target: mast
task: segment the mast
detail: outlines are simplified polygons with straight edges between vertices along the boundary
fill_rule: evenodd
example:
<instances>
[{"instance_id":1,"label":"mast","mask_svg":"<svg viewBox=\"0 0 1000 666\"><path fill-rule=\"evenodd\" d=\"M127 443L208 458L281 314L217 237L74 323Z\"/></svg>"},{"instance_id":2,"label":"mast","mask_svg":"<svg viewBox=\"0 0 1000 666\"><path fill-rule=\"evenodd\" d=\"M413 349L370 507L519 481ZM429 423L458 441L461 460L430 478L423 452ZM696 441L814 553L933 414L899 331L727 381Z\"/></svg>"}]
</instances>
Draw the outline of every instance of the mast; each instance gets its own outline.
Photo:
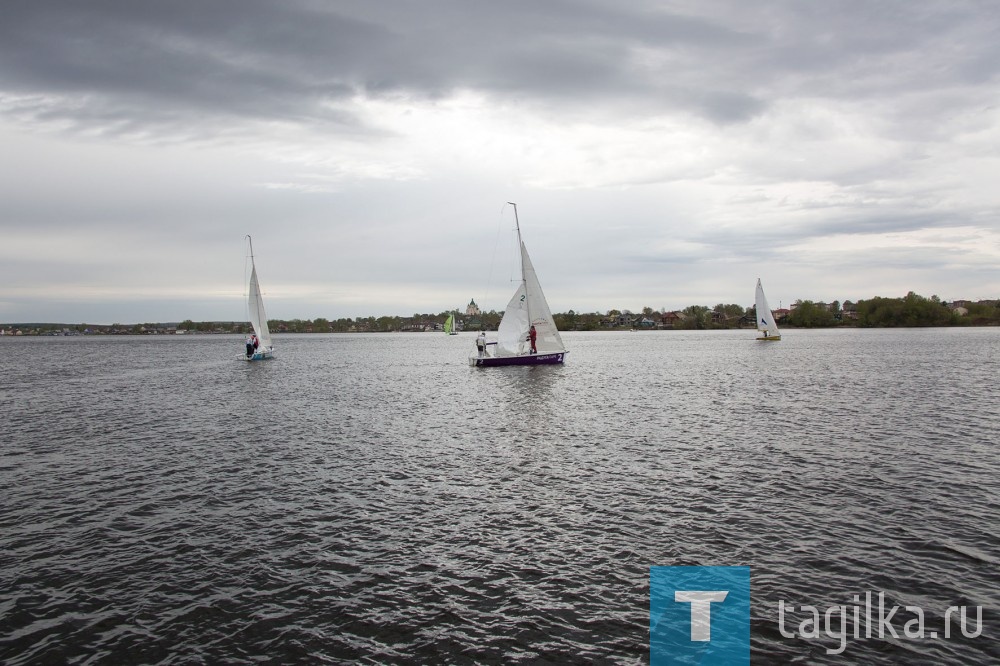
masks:
<instances>
[{"instance_id":1,"label":"mast","mask_svg":"<svg viewBox=\"0 0 1000 666\"><path fill-rule=\"evenodd\" d=\"M245 302L246 306L247 319L250 320L251 325L251 329L254 329L253 324L251 319L252 313L251 311L250 300L253 296L251 286L251 280L248 280L245 271L245 263L244 266L244 283L247 287ZM248 233L245 237L247 238L249 243L252 269L253 272L254 267L252 245L252 238Z\"/></svg>"},{"instance_id":2,"label":"mast","mask_svg":"<svg viewBox=\"0 0 1000 666\"><path fill-rule=\"evenodd\" d=\"M519 252L521 255L521 260L522 286L524 287L525 299L525 308L528 318L529 327L530 329L532 319L530 309L530 300L527 296L527 290L526 279L524 270L523 251L523 243L519 226L519 221L517 211L517 204L513 202L507 202L514 207L516 228L518 237L519 247Z\"/></svg>"}]
</instances>

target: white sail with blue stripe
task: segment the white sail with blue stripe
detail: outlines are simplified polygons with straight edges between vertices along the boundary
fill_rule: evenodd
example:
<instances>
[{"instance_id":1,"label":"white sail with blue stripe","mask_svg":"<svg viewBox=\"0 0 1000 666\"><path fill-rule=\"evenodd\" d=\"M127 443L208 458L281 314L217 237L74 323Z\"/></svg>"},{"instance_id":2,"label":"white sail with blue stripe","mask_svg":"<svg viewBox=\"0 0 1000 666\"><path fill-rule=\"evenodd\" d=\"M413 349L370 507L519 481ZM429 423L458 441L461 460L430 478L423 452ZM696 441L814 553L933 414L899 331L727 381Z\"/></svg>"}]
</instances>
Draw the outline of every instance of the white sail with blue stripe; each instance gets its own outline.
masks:
<instances>
[{"instance_id":1,"label":"white sail with blue stripe","mask_svg":"<svg viewBox=\"0 0 1000 666\"><path fill-rule=\"evenodd\" d=\"M781 335L776 324L772 310L770 308L763 291L761 280L758 278L756 290L755 307L756 311L757 329L762 335L757 340L773 341L777 341L781 339Z\"/></svg>"}]
</instances>

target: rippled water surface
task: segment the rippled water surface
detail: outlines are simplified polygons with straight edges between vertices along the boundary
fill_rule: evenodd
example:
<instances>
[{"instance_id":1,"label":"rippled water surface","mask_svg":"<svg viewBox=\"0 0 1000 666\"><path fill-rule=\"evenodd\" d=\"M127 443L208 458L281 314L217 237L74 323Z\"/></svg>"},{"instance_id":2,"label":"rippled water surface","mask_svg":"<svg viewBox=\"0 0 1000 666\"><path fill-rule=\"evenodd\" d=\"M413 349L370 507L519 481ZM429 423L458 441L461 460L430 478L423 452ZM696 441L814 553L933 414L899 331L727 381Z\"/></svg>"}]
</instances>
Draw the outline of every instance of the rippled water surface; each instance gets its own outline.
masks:
<instances>
[{"instance_id":1,"label":"rippled water surface","mask_svg":"<svg viewBox=\"0 0 1000 666\"><path fill-rule=\"evenodd\" d=\"M753 661L826 662L836 640L781 637L777 620L779 599L796 606L852 604L852 595L884 591L887 604L922 606L935 628L949 605L983 606L983 632L976 638L853 640L840 658L862 663L985 663L1000 660L1000 388L1000 329L789 331L781 343L756 343L753 331L564 334L571 352L564 367L469 369L472 334L277 336L277 360L250 364L235 360L243 340L227 336L0 339L0 663L378 662L642 662L648 660L650 565L750 565L752 573Z\"/></svg>"}]
</instances>

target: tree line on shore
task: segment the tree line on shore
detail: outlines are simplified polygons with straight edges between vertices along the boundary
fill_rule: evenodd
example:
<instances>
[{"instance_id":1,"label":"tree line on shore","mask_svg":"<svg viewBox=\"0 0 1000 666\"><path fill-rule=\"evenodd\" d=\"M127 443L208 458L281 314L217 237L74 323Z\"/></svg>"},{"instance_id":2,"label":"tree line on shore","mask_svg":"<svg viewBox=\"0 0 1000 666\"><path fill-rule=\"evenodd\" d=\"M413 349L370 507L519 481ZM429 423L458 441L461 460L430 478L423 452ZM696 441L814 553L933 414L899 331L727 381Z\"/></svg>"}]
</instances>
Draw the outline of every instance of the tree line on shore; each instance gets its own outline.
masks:
<instances>
[{"instance_id":1,"label":"tree line on shore","mask_svg":"<svg viewBox=\"0 0 1000 666\"><path fill-rule=\"evenodd\" d=\"M927 298L910 291L904 298L875 297L867 300L821 303L806 300L796 301L790 309L779 311L778 324L793 328L808 328L845 326L880 327L958 326L965 325L1000 325L1000 301L985 301L978 303L963 303L961 307L943 302L936 296ZM557 327L564 331L581 331L631 328L699 330L755 327L756 315L754 307L720 303L713 307L694 305L676 311L656 310L647 306L637 313L621 310L587 313L572 311L552 314ZM454 315L463 330L496 330L503 313L494 311L465 316L456 309L435 314L416 313L409 317L392 316L304 320L271 320L268 325L276 332L364 332L423 331L440 329L449 315Z\"/></svg>"},{"instance_id":2,"label":"tree line on shore","mask_svg":"<svg viewBox=\"0 0 1000 666\"><path fill-rule=\"evenodd\" d=\"M779 326L793 328L852 327L903 327L1000 325L1000 300L945 303L936 296L927 298L910 291L904 298L876 297L855 302L819 303L807 300L797 301L787 310L779 310L774 313ZM638 313L621 310L587 313L570 311L553 315L557 327L564 331L580 331L626 329L710 330L755 327L756 315L754 308L721 303L712 308L699 305L688 306L682 310L668 311L645 307ZM392 316L302 320L268 320L271 331L281 333L432 331L440 330L449 315L455 315L459 328L466 330L497 330L503 312L490 311L468 316L454 310L437 313L415 313L409 317ZM246 322L197 322L186 320L176 324L95 325L35 324L0 324L0 333L11 335L145 334L181 333L249 333L250 327Z\"/></svg>"},{"instance_id":3,"label":"tree line on shore","mask_svg":"<svg viewBox=\"0 0 1000 666\"><path fill-rule=\"evenodd\" d=\"M782 309L773 313L779 326L793 328L850 327L909 327L987 325L1000 325L1000 301L995 300L973 303L947 304L935 296L927 298L910 291L904 298L875 297L866 300L825 303L806 300L798 300L787 310ZM612 311L606 315L569 313L554 315L557 326L562 330L598 330L604 328L663 328L689 330L744 328L755 328L756 314L754 307L744 308L737 304L720 304L712 308L697 305L670 312L656 312L647 306L638 317Z\"/></svg>"}]
</instances>

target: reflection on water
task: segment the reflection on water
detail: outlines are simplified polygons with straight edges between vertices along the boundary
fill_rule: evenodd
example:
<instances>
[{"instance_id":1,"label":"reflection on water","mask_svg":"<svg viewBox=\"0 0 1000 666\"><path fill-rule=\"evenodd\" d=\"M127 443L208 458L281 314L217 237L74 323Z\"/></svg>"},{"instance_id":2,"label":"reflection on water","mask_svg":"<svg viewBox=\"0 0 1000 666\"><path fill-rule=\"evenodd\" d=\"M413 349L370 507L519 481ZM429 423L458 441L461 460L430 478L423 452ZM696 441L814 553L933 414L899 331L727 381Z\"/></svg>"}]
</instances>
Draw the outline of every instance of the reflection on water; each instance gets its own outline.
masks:
<instances>
[{"instance_id":1,"label":"reflection on water","mask_svg":"<svg viewBox=\"0 0 1000 666\"><path fill-rule=\"evenodd\" d=\"M788 331L778 345L757 343L753 331L565 334L571 352L564 367L469 368L472 334L277 336L275 361L250 364L233 360L243 341L235 337L0 339L0 405L5 421L0 463L0 662L13 663L84 661L173 662L238 660L412 662L606 661L632 663L648 658L649 565L751 565L754 660L825 662L831 641L783 638L776 627L777 601L824 606L846 603L858 592L884 591L893 604L923 605L937 624L949 604L1000 605L999 463L994 451L1000 428L995 370L1000 330ZM845 658L863 663L986 663L1000 658L988 628L981 639L851 642Z\"/></svg>"}]
</instances>

